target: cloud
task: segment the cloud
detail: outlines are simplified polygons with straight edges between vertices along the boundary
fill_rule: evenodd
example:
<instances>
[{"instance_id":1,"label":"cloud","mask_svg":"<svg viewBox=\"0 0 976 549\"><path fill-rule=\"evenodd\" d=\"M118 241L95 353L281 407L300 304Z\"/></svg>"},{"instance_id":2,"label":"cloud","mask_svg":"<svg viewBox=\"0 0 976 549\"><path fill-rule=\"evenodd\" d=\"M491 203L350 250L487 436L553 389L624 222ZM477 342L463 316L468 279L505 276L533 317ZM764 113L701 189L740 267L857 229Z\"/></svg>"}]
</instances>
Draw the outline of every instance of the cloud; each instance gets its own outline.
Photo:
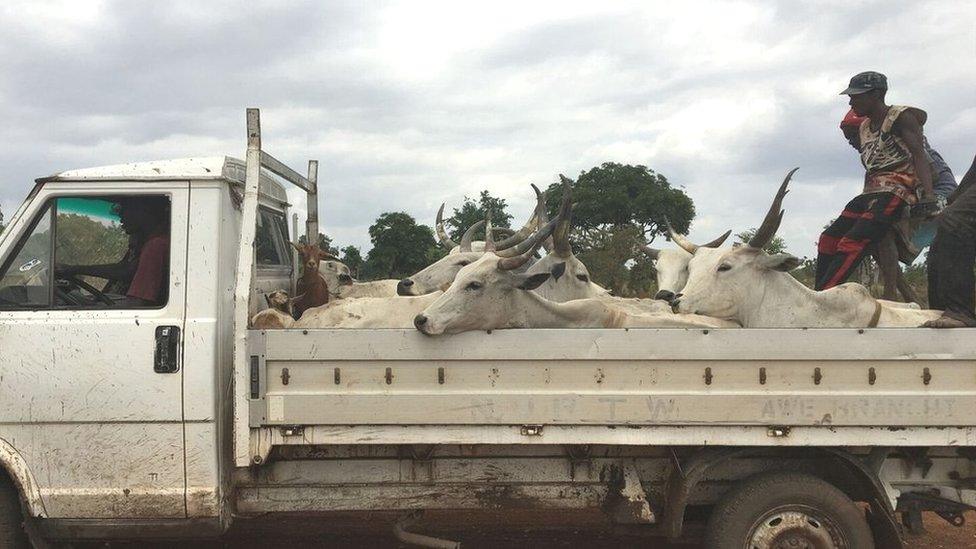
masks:
<instances>
[{"instance_id":1,"label":"cloud","mask_svg":"<svg viewBox=\"0 0 976 549\"><path fill-rule=\"evenodd\" d=\"M0 208L11 214L36 177L69 168L173 157L244 153L244 107L261 106L267 147L274 155L301 169L308 157L320 159L321 226L340 243L369 247L367 227L383 211L403 210L430 224L441 201L452 206L486 188L508 200L519 220L527 215L534 199L527 183L548 184L561 172L571 176L606 161L647 165L690 193L699 212L690 236L706 241L730 227L737 232L758 225L785 171L799 165L781 231L794 253L811 256L818 232L858 190L862 173L858 160L836 129L847 103L837 94L852 74L869 68L889 74L891 102L921 106L930 113L926 134L959 174L970 164L976 123L975 7L955 2L754 2L616 2L608 6L590 2L499 2L477 5L448 2L249 2L106 2L6 3L0 8L0 114L5 124L0 136Z\"/></svg>"}]
</instances>

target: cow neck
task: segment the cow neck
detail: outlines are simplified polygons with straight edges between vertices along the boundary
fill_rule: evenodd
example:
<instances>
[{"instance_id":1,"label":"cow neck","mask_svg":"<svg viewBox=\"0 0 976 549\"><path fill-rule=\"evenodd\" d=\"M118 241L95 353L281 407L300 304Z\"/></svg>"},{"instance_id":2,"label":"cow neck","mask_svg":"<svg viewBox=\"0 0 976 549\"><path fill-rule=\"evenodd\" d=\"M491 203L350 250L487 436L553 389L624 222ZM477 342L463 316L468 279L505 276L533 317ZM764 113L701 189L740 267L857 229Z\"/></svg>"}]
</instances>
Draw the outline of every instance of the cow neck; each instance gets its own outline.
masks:
<instances>
[{"instance_id":1,"label":"cow neck","mask_svg":"<svg viewBox=\"0 0 976 549\"><path fill-rule=\"evenodd\" d=\"M757 304L743 311L739 320L744 327L858 327L866 325L873 313L875 300L868 295L864 295L865 289L854 286L839 287L823 291L811 290L787 273L768 271L763 274L765 279L762 284L757 284L752 287L763 293L745 301Z\"/></svg>"},{"instance_id":2,"label":"cow neck","mask_svg":"<svg viewBox=\"0 0 976 549\"><path fill-rule=\"evenodd\" d=\"M506 328L555 328L578 327L602 327L607 320L608 312L608 307L597 299L581 299L561 303L548 300L530 291L520 291L520 299L516 299L512 309L513 313Z\"/></svg>"}]
</instances>

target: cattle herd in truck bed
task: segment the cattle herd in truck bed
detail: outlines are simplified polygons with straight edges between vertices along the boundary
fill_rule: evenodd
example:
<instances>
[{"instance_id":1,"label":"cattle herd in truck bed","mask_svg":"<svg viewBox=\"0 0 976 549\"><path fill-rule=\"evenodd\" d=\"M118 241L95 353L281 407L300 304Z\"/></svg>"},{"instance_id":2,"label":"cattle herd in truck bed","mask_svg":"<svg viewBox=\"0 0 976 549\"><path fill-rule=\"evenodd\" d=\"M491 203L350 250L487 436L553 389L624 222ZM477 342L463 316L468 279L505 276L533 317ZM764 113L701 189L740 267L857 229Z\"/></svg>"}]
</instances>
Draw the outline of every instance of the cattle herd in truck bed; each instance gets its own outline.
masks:
<instances>
[{"instance_id":1,"label":"cattle herd in truck bed","mask_svg":"<svg viewBox=\"0 0 976 549\"><path fill-rule=\"evenodd\" d=\"M414 328L428 335L512 328L608 328L865 327L914 327L940 316L941 311L923 310L916 305L874 299L860 284L849 283L824 291L810 290L788 274L800 261L790 254L768 254L762 249L775 235L783 216L782 203L795 168L784 178L761 225L752 240L740 245L721 247L730 233L700 246L669 229L671 238L680 248L673 250L643 249L655 261L659 291L654 299L620 298L592 281L586 267L574 254L570 245L572 198L571 181L562 176L562 196L557 218L547 219L544 197L534 185L538 204L529 219L518 231L494 229L489 218L468 227L459 244L451 241L442 227L443 204L438 212L436 227L441 242L451 250L446 256L406 279L356 283L345 265L313 246L296 246L303 265L296 298L280 290L267 295L269 308L252 317L253 329L305 328ZM485 241L472 241L475 231L485 231Z\"/></svg>"}]
</instances>

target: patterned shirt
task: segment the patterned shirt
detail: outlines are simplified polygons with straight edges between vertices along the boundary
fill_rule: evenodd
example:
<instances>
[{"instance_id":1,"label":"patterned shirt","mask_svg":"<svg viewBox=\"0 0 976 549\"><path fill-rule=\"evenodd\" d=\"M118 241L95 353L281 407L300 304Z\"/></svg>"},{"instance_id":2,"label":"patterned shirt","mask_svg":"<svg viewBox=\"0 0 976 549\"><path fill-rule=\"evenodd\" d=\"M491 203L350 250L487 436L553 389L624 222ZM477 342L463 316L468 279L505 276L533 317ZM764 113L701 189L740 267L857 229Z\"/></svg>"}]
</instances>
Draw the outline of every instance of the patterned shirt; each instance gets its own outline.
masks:
<instances>
[{"instance_id":1,"label":"patterned shirt","mask_svg":"<svg viewBox=\"0 0 976 549\"><path fill-rule=\"evenodd\" d=\"M861 148L861 159L866 171L863 194L890 192L901 198L910 205L917 201L916 188L918 181L912 155L903 139L893 133L892 128L899 116L910 110L921 114L920 121L924 121L925 113L919 109L905 106L891 106L877 131L873 130L869 119L862 122L859 129Z\"/></svg>"}]
</instances>

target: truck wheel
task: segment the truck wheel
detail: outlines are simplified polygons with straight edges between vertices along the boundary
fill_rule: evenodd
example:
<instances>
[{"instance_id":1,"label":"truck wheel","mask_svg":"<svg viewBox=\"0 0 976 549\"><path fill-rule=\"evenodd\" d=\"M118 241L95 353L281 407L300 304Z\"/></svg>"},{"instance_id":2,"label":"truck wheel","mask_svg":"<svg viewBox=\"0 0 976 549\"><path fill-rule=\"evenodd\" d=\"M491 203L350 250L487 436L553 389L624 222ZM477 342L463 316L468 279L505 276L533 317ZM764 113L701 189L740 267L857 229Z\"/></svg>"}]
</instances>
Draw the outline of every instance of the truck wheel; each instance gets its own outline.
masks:
<instances>
[{"instance_id":1,"label":"truck wheel","mask_svg":"<svg viewBox=\"0 0 976 549\"><path fill-rule=\"evenodd\" d=\"M704 547L715 549L874 549L872 533L862 511L841 491L832 485L811 475L791 472L778 472L759 475L746 479L724 496L710 516L706 530Z\"/></svg>"},{"instance_id":2,"label":"truck wheel","mask_svg":"<svg viewBox=\"0 0 976 549\"><path fill-rule=\"evenodd\" d=\"M0 476L0 547L14 549L30 549L30 545L24 528L20 500L16 489L8 478Z\"/></svg>"}]
</instances>

